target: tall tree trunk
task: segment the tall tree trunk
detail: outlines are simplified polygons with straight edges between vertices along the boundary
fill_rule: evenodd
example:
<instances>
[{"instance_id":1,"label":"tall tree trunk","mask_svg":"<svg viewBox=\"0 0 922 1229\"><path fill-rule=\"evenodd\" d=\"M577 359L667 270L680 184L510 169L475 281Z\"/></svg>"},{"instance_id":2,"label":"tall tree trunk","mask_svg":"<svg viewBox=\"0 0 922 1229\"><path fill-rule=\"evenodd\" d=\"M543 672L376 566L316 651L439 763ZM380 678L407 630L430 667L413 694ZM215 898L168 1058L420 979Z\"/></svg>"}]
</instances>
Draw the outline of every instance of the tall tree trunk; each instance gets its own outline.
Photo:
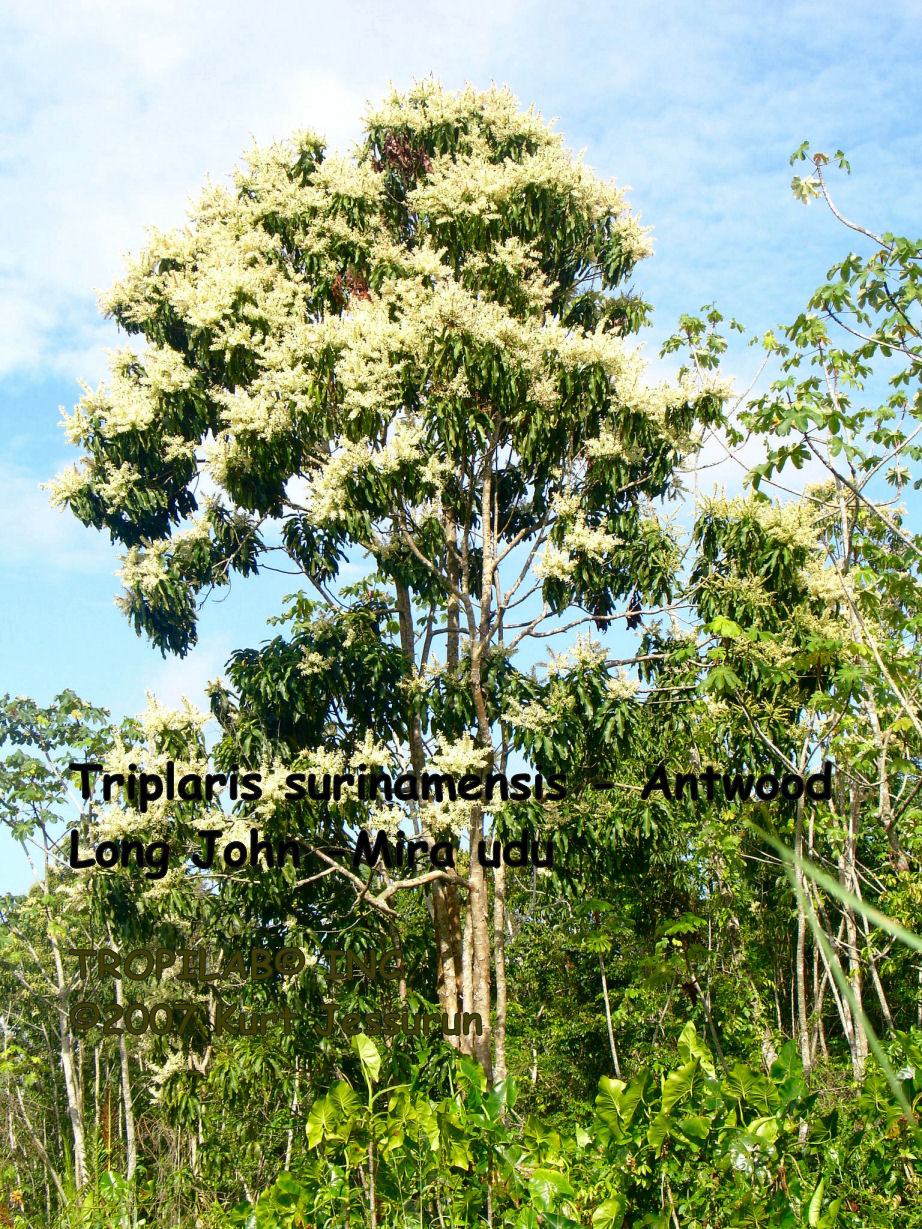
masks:
<instances>
[{"instance_id":1,"label":"tall tree trunk","mask_svg":"<svg viewBox=\"0 0 922 1229\"><path fill-rule=\"evenodd\" d=\"M468 906L465 912L462 939L462 964L461 997L462 1011L467 1012L473 1012L473 914L468 901ZM469 1039L464 1048L466 1053L472 1053L472 1044Z\"/></svg>"},{"instance_id":2,"label":"tall tree trunk","mask_svg":"<svg viewBox=\"0 0 922 1229\"><path fill-rule=\"evenodd\" d=\"M828 986L833 997L850 1052L854 1054L854 1027L853 1016L848 1002L840 993L833 969L821 944L818 945L825 972L825 977L820 989L820 1009L826 985ZM824 932L833 961L838 960L835 948L840 944L845 925L843 917L837 936L833 937L827 928ZM814 914L817 919L817 925L820 925L820 910L817 902L814 906Z\"/></svg>"},{"instance_id":3,"label":"tall tree trunk","mask_svg":"<svg viewBox=\"0 0 922 1229\"><path fill-rule=\"evenodd\" d=\"M94 1046L94 1103L95 1131L97 1144L101 1137L100 1096L100 1092L101 1074L100 1070L101 1050L101 1043Z\"/></svg>"},{"instance_id":4,"label":"tall tree trunk","mask_svg":"<svg viewBox=\"0 0 922 1229\"><path fill-rule=\"evenodd\" d=\"M865 705L878 753L878 803L880 819L889 844L894 869L902 875L910 871L908 858L900 843L889 785L888 748L889 738L882 732L877 707L873 695L869 695Z\"/></svg>"},{"instance_id":5,"label":"tall tree trunk","mask_svg":"<svg viewBox=\"0 0 922 1229\"><path fill-rule=\"evenodd\" d=\"M285 1162L284 1169L289 1172L291 1164L294 1132L294 1117L298 1109L299 1101L299 1076L298 1061L296 1056L295 1061L295 1073L293 1095L290 1110L291 1117L287 1136ZM201 1121L199 1117L199 1131L201 1131Z\"/></svg>"},{"instance_id":6,"label":"tall tree trunk","mask_svg":"<svg viewBox=\"0 0 922 1229\"><path fill-rule=\"evenodd\" d=\"M79 1076L75 1059L75 1046L69 1018L70 992L64 970L54 924L50 911L46 909L48 925L47 934L54 961L57 989L57 1007L59 1031L59 1050L73 1145L74 1178L78 1192L82 1190L88 1177L84 1116Z\"/></svg>"},{"instance_id":7,"label":"tall tree trunk","mask_svg":"<svg viewBox=\"0 0 922 1229\"><path fill-rule=\"evenodd\" d=\"M54 1184L63 1204L66 1205L67 1198L62 1180L58 1174L51 1160L43 1143L39 1140L26 1110L22 1095L21 1088L17 1085L15 1089L15 1093L26 1128L47 1174Z\"/></svg>"},{"instance_id":8,"label":"tall tree trunk","mask_svg":"<svg viewBox=\"0 0 922 1229\"><path fill-rule=\"evenodd\" d=\"M437 881L432 883L433 922L435 931L438 962L438 994L441 1010L451 1016L460 1010L460 998L454 947L452 941L449 906L444 885ZM459 1038L449 1037L450 1042L456 1046L459 1042Z\"/></svg>"},{"instance_id":9,"label":"tall tree trunk","mask_svg":"<svg viewBox=\"0 0 922 1229\"><path fill-rule=\"evenodd\" d=\"M615 1077L620 1079L621 1076L618 1057L614 1036L606 972L603 957L600 951L599 958L603 996L610 1049Z\"/></svg>"},{"instance_id":10,"label":"tall tree trunk","mask_svg":"<svg viewBox=\"0 0 922 1229\"><path fill-rule=\"evenodd\" d=\"M505 1079L507 1074L505 1037L506 1031L507 991L505 957L505 928L506 924L505 909L505 867L500 858L500 865L494 869L494 894L493 927L494 961L496 990L495 994L494 1061L494 1075L497 1082Z\"/></svg>"},{"instance_id":11,"label":"tall tree trunk","mask_svg":"<svg viewBox=\"0 0 922 1229\"><path fill-rule=\"evenodd\" d=\"M131 1182L137 1166L137 1146L135 1120L133 1111L129 1056L125 1033L124 1030L119 1037L120 1071L124 1112L126 1156L126 1179ZM119 1006L124 1006L122 983L118 977L114 979L116 1002Z\"/></svg>"},{"instance_id":12,"label":"tall tree trunk","mask_svg":"<svg viewBox=\"0 0 922 1229\"><path fill-rule=\"evenodd\" d=\"M456 915L458 910L457 895L453 885L434 881L431 886L432 917L437 953L437 992L441 1009L450 1018L460 1010L460 955L455 934L459 927ZM412 604L409 588L398 580L395 584L396 599L401 648L407 660L408 670L412 677L416 674L416 656ZM414 773L419 778L425 769L425 750L419 716L412 719L409 735L410 758ZM453 1036L448 1038L452 1045L458 1046L460 1039ZM424 813L420 813L420 823L425 824Z\"/></svg>"},{"instance_id":13,"label":"tall tree trunk","mask_svg":"<svg viewBox=\"0 0 922 1229\"><path fill-rule=\"evenodd\" d=\"M475 853L479 843L483 838L483 814L481 808L476 806L470 832L471 859L469 876L470 886L468 904L471 920L472 950L472 1011L481 1017L482 1032L479 1036L473 1027L471 1033L472 1054L482 1067L487 1077L488 1085L492 1083L491 974L491 939L488 918L489 904L487 883L484 869Z\"/></svg>"}]
</instances>

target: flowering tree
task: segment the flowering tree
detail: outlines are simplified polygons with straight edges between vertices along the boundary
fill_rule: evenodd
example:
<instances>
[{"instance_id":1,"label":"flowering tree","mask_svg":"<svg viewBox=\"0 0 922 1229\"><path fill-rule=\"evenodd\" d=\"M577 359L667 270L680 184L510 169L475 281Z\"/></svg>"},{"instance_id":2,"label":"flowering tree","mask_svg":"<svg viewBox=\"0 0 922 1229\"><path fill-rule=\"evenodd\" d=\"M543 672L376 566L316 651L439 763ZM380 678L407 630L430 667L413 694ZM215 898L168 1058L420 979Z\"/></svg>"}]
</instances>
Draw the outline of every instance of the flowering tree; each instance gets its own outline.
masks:
<instances>
[{"instance_id":1,"label":"flowering tree","mask_svg":"<svg viewBox=\"0 0 922 1229\"><path fill-rule=\"evenodd\" d=\"M308 584L284 617L291 629L264 647L236 653L212 703L225 731L224 757L311 770L356 764L481 773L502 770L513 747L536 766L576 775L584 766L568 762L568 733L622 700L597 682L605 654L586 639L547 676L511 664L514 651L594 622L601 631L671 600L679 551L655 505L677 491L676 467L697 445L697 427L719 419L723 395L714 384L648 385L630 338L650 310L628 284L649 243L619 190L590 173L534 111L522 112L507 91L449 93L429 82L390 97L367 117L364 141L351 158L330 156L310 132L252 154L230 188L208 185L183 231L159 233L102 302L105 311L146 346L114 357L110 381L86 393L66 427L86 457L56 482L55 500L125 546L124 612L162 651L183 655L195 641L197 603L207 592L282 559ZM497 868L492 913L485 871L472 856L466 869L444 867L392 882L381 869L353 886L390 924L398 890L426 885L438 954L438 994L444 1012L477 1011L485 1021L484 1035L458 1039L492 1073L491 982L496 981L496 1075L504 1074L503 870ZM409 819L429 839L463 833L473 851L496 815L487 802L408 803ZM391 826L404 812L374 815L354 798L283 805L303 834L330 833L330 820ZM368 559L365 579L343 587L342 566ZM554 818L528 809L531 825Z\"/></svg>"},{"instance_id":2,"label":"flowering tree","mask_svg":"<svg viewBox=\"0 0 922 1229\"><path fill-rule=\"evenodd\" d=\"M796 907L792 1009L796 998L796 1033L805 1070L825 1046L823 1001L832 998L857 1079L864 1071L870 1048L880 1055L869 1011L888 1034L899 1017L884 986L897 925L919 929L919 897L913 884L919 857L920 646L922 538L908 493L922 488L920 418L922 242L887 232L879 235L843 217L830 195L824 169L831 159L815 152L809 177L795 176L791 189L803 203L821 195L839 223L873 249L868 257L852 252L834 265L792 324L763 338L764 349L780 368L766 392L749 402L727 434L733 444L758 439L764 458L748 473L749 498L702 500L693 533L696 557L690 576L697 632L693 638L648 634L644 667L664 692L667 682L686 695L676 722L683 756L694 739L709 757L723 747L725 760L799 771L828 759L836 763L836 787L819 808L800 798L784 820ZM725 343L715 331L722 318L714 309L706 320L685 317L666 349L688 348L699 373L717 361ZM773 505L765 490L790 494L790 472L810 464L824 479ZM808 159L806 142L792 155L791 164ZM849 165L839 150L832 160L845 172Z\"/></svg>"}]
</instances>

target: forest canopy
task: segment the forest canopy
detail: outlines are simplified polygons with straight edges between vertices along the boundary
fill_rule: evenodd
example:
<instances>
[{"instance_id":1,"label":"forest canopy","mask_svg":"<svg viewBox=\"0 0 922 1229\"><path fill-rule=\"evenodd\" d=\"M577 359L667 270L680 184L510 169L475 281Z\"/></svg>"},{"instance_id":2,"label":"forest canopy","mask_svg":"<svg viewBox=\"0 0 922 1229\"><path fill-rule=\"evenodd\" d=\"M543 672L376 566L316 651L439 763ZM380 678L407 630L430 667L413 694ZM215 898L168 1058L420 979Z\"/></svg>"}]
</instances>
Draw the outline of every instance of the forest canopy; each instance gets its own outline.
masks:
<instances>
[{"instance_id":1,"label":"forest canopy","mask_svg":"<svg viewBox=\"0 0 922 1229\"><path fill-rule=\"evenodd\" d=\"M637 337L653 310L635 285L651 243L620 189L595 175L543 119L504 90L449 92L427 81L369 111L360 145L341 157L310 131L250 153L229 187L208 184L182 230L156 232L101 304L130 339L65 423L82 459L54 482L53 500L123 547L121 607L137 634L180 658L195 644L200 606L217 590L283 568L295 576L268 640L238 647L209 691L212 713L151 705L139 718L119 719L64 689L51 706L7 696L0 707L2 818L40 858L33 892L3 900L5 1171L22 1224L52 1224L76 1210L94 1222L232 1225L798 1226L919 1225L922 1082L919 528L905 508L920 485L920 241L872 232L841 216L826 183L827 156L799 149L795 196L823 199L861 251L844 255L792 324L765 336L755 390L740 395L720 373L730 322L713 305L681 318L661 357L680 356L671 381L650 380ZM291 795L291 777L424 774L565 782L550 797ZM59 839L63 820L81 844L170 842L169 866L154 878L130 863L70 868ZM184 964L157 958L142 983L72 953L201 952L203 968L229 968L228 985L177 976ZM342 855L363 832L459 851L450 863L355 865ZM248 838L295 844L300 861L271 868L197 863L206 830L221 848ZM815 785L740 802L728 790L650 789L649 781L725 773ZM706 457L745 445L753 461L742 495L698 495ZM128 792L134 774L165 778L224 778L210 797ZM106 799L81 788L72 766L91 762L124 779ZM532 840L555 858L512 861L485 851ZM247 978L243 952L275 954L271 976ZM258 773L259 790L228 797L222 786ZM343 982L331 953L360 972ZM375 976L383 950L397 977Z\"/></svg>"}]
</instances>

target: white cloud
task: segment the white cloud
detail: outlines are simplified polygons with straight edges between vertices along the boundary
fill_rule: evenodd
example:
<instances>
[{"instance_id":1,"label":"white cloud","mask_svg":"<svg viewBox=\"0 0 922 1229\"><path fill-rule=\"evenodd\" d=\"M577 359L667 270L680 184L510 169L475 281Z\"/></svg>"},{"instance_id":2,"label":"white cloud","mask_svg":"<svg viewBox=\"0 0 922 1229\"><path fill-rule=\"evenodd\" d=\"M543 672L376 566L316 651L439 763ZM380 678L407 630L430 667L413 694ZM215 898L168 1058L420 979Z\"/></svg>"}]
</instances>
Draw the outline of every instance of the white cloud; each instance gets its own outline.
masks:
<instances>
[{"instance_id":1,"label":"white cloud","mask_svg":"<svg viewBox=\"0 0 922 1229\"><path fill-rule=\"evenodd\" d=\"M264 8L244 2L184 4L144 0L121 6L107 0L54 0L38 5L15 5L0 28L5 65L0 75L0 130L5 150L0 170L0 235L16 238L0 242L0 327L0 373L61 366L90 347L94 321L93 292L109 285L121 269L122 253L142 246L146 227L182 224L187 204L209 173L218 179L228 174L254 138L264 143L307 125L325 134L331 146L346 148L358 137L366 100L379 98L391 77L402 84L436 69L461 82L467 74L484 79L487 53L518 5L515 0L475 0L462 11L442 0L430 6L422 23L412 4L328 6L287 1Z\"/></svg>"},{"instance_id":2,"label":"white cloud","mask_svg":"<svg viewBox=\"0 0 922 1229\"><path fill-rule=\"evenodd\" d=\"M189 653L185 658L168 658L152 671L149 681L145 680L145 690L152 692L162 706L179 709L184 698L203 711L208 710L210 704L204 690L210 682L223 677L225 665L234 646L229 632L223 631L207 635Z\"/></svg>"},{"instance_id":3,"label":"white cloud","mask_svg":"<svg viewBox=\"0 0 922 1229\"><path fill-rule=\"evenodd\" d=\"M90 532L67 511L52 508L48 501L48 491L42 490L35 476L5 462L0 462L0 566L9 569L24 569L92 573L112 573L117 563L117 552L102 534Z\"/></svg>"}]
</instances>

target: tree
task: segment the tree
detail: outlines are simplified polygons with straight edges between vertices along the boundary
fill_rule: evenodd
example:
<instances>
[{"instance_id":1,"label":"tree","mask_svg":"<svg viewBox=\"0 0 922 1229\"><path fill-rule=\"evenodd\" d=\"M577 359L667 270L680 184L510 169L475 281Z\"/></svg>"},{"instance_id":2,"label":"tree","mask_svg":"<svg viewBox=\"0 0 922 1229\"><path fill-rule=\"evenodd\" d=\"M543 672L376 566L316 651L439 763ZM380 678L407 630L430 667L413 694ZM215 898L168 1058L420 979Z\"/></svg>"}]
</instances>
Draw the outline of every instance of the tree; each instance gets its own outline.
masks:
<instances>
[{"instance_id":1,"label":"tree","mask_svg":"<svg viewBox=\"0 0 922 1229\"><path fill-rule=\"evenodd\" d=\"M698 734L727 748L727 760L797 772L830 758L837 764L837 788L827 807L800 800L783 835L792 844L797 927L794 979L798 1040L806 1070L825 1041L822 1020L825 995L832 994L857 1078L861 1077L874 1036L865 1011L864 987L872 986L885 1029L895 1024L880 972L880 945L861 898L870 896L911 927L919 923L908 874L917 858L920 703L918 676L922 542L901 502L904 492L919 488L922 349L919 319L921 241L886 233L880 236L844 218L831 200L823 169L830 159L816 153L813 174L791 184L799 200L822 195L839 223L875 244L869 258L852 253L835 265L780 341L772 331L762 340L766 352L781 368L767 392L751 401L728 431L731 443L757 438L766 457L747 474L752 493L747 499L702 501L694 526L696 553L689 578L698 616L697 642L652 634L645 645L651 676L689 688L685 732L702 719ZM688 348L699 376L716 362L725 343L716 331L722 317L713 309L705 321L686 316L665 349ZM823 481L792 492L778 476L809 463L822 469ZM808 868L814 860L834 873L836 891L830 899ZM809 938L813 928L813 994L809 994ZM772 504L764 487L795 497ZM710 697L710 713L703 713L700 690ZM806 142L791 161L807 158ZM849 170L840 150L834 160Z\"/></svg>"},{"instance_id":2,"label":"tree","mask_svg":"<svg viewBox=\"0 0 922 1229\"><path fill-rule=\"evenodd\" d=\"M165 652L184 654L195 641L197 600L282 558L316 595L298 594L288 611L290 634L233 655L231 686L212 692L225 737L221 755L301 767L368 762L414 771L503 772L514 745L526 757L543 747L541 768L581 772L568 758L565 734L549 729L544 703L550 693L578 704L587 664L605 655L582 638L570 663L546 678L512 665L512 654L593 622L603 630L671 600L677 544L655 507L678 490L677 464L697 446L696 427L718 419L723 395L715 384L648 387L630 338L650 309L630 287L631 272L650 246L619 190L595 177L533 111L521 112L508 91L449 93L428 81L389 98L366 118L365 139L352 158L327 157L321 140L309 132L252 154L230 188L206 187L185 230L158 234L103 301L104 311L147 347L117 354L109 382L84 395L66 429L87 455L56 483L54 499L125 546L122 607L135 626ZM464 869L435 869L411 881L427 887L438 955L438 991L443 1011L472 1010L490 1021L493 946L499 1038L503 1029L502 891L490 911L488 882L476 857ZM498 811L483 802L410 806L417 835L463 834L473 852ZM342 808L304 804L290 813L301 834L319 836L347 822L388 822L352 801ZM394 917L392 898L408 882L371 875L379 890L353 885L386 920ZM487 1073L492 1067L490 1028L469 1044ZM342 586L343 564L370 560L364 580ZM529 823L549 826L540 808L522 807Z\"/></svg>"}]
</instances>

